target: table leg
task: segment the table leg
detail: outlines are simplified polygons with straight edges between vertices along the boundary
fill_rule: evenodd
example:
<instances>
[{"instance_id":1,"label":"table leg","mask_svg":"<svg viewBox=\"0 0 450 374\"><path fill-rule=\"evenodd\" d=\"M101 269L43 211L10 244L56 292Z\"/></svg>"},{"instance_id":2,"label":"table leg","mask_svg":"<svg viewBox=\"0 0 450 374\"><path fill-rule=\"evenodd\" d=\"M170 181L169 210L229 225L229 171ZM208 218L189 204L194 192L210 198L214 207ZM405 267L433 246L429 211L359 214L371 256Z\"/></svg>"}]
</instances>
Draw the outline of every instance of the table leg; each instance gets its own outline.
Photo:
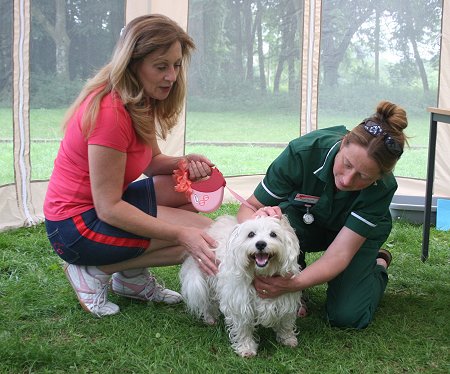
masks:
<instances>
[{"instance_id":1,"label":"table leg","mask_svg":"<svg viewBox=\"0 0 450 374\"><path fill-rule=\"evenodd\" d=\"M432 199L433 191L434 174L435 160L436 140L437 134L437 121L433 117L433 113L430 117L430 129L429 140L428 159L427 174L426 191L424 213L423 231L422 252L421 259L424 263L428 257L429 247L429 239L431 216Z\"/></svg>"}]
</instances>

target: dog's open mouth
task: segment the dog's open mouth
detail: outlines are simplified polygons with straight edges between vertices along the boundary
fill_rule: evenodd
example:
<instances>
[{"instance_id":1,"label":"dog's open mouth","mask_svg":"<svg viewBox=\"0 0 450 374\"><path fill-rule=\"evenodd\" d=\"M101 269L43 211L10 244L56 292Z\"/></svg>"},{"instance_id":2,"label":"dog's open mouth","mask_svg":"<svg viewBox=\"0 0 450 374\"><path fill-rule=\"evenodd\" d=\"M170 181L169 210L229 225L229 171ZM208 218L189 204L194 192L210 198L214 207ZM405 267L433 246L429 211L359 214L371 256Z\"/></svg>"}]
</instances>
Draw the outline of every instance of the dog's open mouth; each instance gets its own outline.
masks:
<instances>
[{"instance_id":1,"label":"dog's open mouth","mask_svg":"<svg viewBox=\"0 0 450 374\"><path fill-rule=\"evenodd\" d=\"M269 262L273 255L263 252L259 252L254 254L250 257L254 259L257 266L261 268L265 267Z\"/></svg>"}]
</instances>

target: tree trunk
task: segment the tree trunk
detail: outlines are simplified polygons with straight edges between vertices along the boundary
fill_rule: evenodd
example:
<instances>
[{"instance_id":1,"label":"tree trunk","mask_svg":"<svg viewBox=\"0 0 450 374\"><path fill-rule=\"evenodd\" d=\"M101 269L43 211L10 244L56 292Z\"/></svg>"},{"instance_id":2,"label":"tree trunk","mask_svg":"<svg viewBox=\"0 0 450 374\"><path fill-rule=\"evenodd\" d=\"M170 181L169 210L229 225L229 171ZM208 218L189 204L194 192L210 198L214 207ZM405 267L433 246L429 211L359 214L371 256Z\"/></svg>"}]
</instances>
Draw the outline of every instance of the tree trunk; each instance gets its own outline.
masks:
<instances>
[{"instance_id":1,"label":"tree trunk","mask_svg":"<svg viewBox=\"0 0 450 374\"><path fill-rule=\"evenodd\" d=\"M424 92L429 92L429 86L427 76L421 56L417 45L416 36L417 33L415 29L415 22L409 1L404 3L405 9L405 14L407 18L406 28L407 38L410 42L413 49L414 57L422 82Z\"/></svg>"},{"instance_id":2,"label":"tree trunk","mask_svg":"<svg viewBox=\"0 0 450 374\"><path fill-rule=\"evenodd\" d=\"M263 48L262 23L261 25L262 17L262 5L260 0L258 0L257 5L257 11L255 21L256 28L257 32L258 48L259 75L260 89L262 93L266 93L267 87L265 72L265 62Z\"/></svg>"},{"instance_id":3,"label":"tree trunk","mask_svg":"<svg viewBox=\"0 0 450 374\"><path fill-rule=\"evenodd\" d=\"M375 11L375 19L374 48L375 68L374 77L375 83L378 87L379 84L380 76L380 67L379 63L380 53L380 15L379 6L376 6Z\"/></svg>"},{"instance_id":4,"label":"tree trunk","mask_svg":"<svg viewBox=\"0 0 450 374\"><path fill-rule=\"evenodd\" d=\"M336 30L332 27L336 22L331 18L335 17L332 10L324 7L323 10L324 17L322 23L321 59L323 71L323 83L327 86L337 86L339 77L338 73L339 67L343 60L346 52L351 42L352 37L367 19L371 13L373 9L363 8L352 8L348 10L352 13L344 14L348 22L343 25L344 29L340 30Z\"/></svg>"},{"instance_id":5,"label":"tree trunk","mask_svg":"<svg viewBox=\"0 0 450 374\"><path fill-rule=\"evenodd\" d=\"M297 57L299 57L297 52L299 49L295 44L295 36L297 29L297 20L298 14L295 3L294 1L290 0L287 4L287 8L288 26L286 38L287 39L288 51L287 61L288 65L288 92L291 93L295 92L297 85L298 80L295 73L295 61Z\"/></svg>"},{"instance_id":6,"label":"tree trunk","mask_svg":"<svg viewBox=\"0 0 450 374\"><path fill-rule=\"evenodd\" d=\"M243 46L242 37L241 14L241 6L240 1L236 1L230 0L230 5L232 16L233 22L234 20L236 26L235 31L235 38L234 43L235 47L234 58L234 70L238 77L244 77L243 62Z\"/></svg>"},{"instance_id":7,"label":"tree trunk","mask_svg":"<svg viewBox=\"0 0 450 374\"><path fill-rule=\"evenodd\" d=\"M410 41L412 45L414 54L415 61L420 75L423 87L423 89L425 93L429 92L429 86L426 71L424 67L423 61L420 55L417 44L416 40L414 38L410 38Z\"/></svg>"},{"instance_id":8,"label":"tree trunk","mask_svg":"<svg viewBox=\"0 0 450 374\"><path fill-rule=\"evenodd\" d=\"M246 81L253 82L253 53L254 37L252 25L253 25L252 19L251 0L244 0L243 13L244 32L244 36L246 52Z\"/></svg>"},{"instance_id":9,"label":"tree trunk","mask_svg":"<svg viewBox=\"0 0 450 374\"><path fill-rule=\"evenodd\" d=\"M10 92L11 88L12 66L11 52L12 54L12 30L13 10L12 3L6 2L2 2L0 5L0 32L4 35L0 39L0 93L6 92Z\"/></svg>"},{"instance_id":10,"label":"tree trunk","mask_svg":"<svg viewBox=\"0 0 450 374\"><path fill-rule=\"evenodd\" d=\"M58 77L69 80L69 54L70 42L71 42L66 30L66 2L64 1L55 0L55 4L56 14L54 27L48 20L38 7L33 8L36 19L48 33L55 43L56 57L56 73Z\"/></svg>"}]
</instances>

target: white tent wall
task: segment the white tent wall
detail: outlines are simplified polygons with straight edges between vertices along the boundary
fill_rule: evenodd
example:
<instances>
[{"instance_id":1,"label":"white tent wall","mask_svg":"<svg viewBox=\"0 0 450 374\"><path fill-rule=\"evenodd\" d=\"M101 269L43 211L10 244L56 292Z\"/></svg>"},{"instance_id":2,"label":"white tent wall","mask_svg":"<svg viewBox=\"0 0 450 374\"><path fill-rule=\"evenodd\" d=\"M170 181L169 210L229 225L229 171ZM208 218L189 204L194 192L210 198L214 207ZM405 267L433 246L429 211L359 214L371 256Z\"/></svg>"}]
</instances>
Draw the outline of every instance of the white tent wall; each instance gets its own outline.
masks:
<instances>
[{"instance_id":1,"label":"white tent wall","mask_svg":"<svg viewBox=\"0 0 450 374\"><path fill-rule=\"evenodd\" d=\"M15 183L0 187L0 230L36 224L42 220L42 197L46 189L46 182L31 182L30 163L29 106L29 41L30 19L30 3L26 1L15 0L13 7L13 47L12 51L13 67L13 108L12 112L13 118L13 133L14 169Z\"/></svg>"},{"instance_id":2,"label":"white tent wall","mask_svg":"<svg viewBox=\"0 0 450 374\"><path fill-rule=\"evenodd\" d=\"M47 185L46 181L32 180L31 175L30 155L29 80L30 0L13 0L13 44L12 57L14 62L12 71L13 75L13 102L12 111L14 158L14 182L0 186L0 231L40 223L43 219L42 205ZM318 0L304 0L303 35L301 50L302 71L301 76L301 116L299 120L299 134L311 131L317 127L317 92L319 64L320 22L322 1ZM157 0L155 1L126 1L126 23L140 14L161 13L168 15L189 31L188 18L189 0ZM450 108L450 71L444 67L450 65L450 0L443 0L443 7L441 53L439 84L439 95L438 108ZM436 165L434 189L435 194L441 196L450 196L450 176L448 164L449 156L450 126L438 126L438 136L436 154ZM179 155L185 152L185 118L166 142L161 143L162 150L168 154ZM227 185L243 196L248 197L262 177L261 175L249 175L246 176L227 177ZM425 186L424 181L399 178L399 195L424 196ZM235 199L226 191L225 199L229 201Z\"/></svg>"},{"instance_id":3,"label":"white tent wall","mask_svg":"<svg viewBox=\"0 0 450 374\"><path fill-rule=\"evenodd\" d=\"M449 165L450 155L450 125L446 124L438 124L437 132L436 155L434 186L434 195L450 197L450 169ZM450 63L450 0L443 1L443 10L441 38L441 56L439 82L438 108L450 109L450 69L448 68Z\"/></svg>"},{"instance_id":4,"label":"white tent wall","mask_svg":"<svg viewBox=\"0 0 450 374\"><path fill-rule=\"evenodd\" d=\"M317 128L317 105L319 70L320 42L321 4L321 0L306 0L304 4L303 31L303 44L301 50L302 65L301 84L302 89L301 94L301 134L307 133Z\"/></svg>"}]
</instances>

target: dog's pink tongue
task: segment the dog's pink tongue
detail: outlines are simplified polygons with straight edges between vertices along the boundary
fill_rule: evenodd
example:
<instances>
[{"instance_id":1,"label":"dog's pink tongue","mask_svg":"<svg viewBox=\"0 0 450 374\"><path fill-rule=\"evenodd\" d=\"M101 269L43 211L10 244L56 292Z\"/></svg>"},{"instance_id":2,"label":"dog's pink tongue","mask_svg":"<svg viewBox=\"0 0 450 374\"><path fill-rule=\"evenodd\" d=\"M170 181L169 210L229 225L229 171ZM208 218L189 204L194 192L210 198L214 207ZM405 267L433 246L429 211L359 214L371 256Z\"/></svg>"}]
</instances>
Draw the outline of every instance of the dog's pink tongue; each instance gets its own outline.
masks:
<instances>
[{"instance_id":1,"label":"dog's pink tongue","mask_svg":"<svg viewBox=\"0 0 450 374\"><path fill-rule=\"evenodd\" d=\"M255 256L256 263L258 267L262 267L266 266L268 262L269 256L267 253L257 253Z\"/></svg>"}]
</instances>

